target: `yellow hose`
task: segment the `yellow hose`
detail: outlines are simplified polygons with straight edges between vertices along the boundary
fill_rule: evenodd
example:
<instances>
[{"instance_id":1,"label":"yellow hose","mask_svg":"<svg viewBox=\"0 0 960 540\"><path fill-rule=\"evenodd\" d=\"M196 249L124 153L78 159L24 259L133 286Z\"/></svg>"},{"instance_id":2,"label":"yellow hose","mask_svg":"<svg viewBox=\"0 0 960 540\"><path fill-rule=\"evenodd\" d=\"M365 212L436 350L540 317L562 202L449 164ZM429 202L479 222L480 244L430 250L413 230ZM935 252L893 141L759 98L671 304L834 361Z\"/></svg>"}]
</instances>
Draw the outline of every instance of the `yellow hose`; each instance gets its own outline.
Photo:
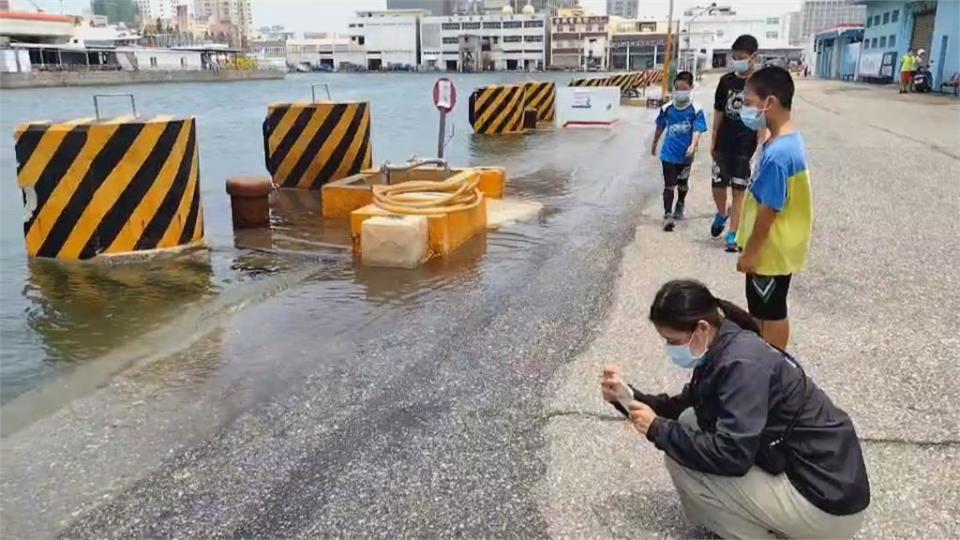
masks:
<instances>
[{"instance_id":1,"label":"yellow hose","mask_svg":"<svg viewBox=\"0 0 960 540\"><path fill-rule=\"evenodd\" d=\"M395 213L413 215L435 215L473 208L480 204L481 196L478 187L480 176L477 171L469 170L457 174L441 182L425 181L411 181L393 185L373 185L374 204L380 208Z\"/></svg>"}]
</instances>

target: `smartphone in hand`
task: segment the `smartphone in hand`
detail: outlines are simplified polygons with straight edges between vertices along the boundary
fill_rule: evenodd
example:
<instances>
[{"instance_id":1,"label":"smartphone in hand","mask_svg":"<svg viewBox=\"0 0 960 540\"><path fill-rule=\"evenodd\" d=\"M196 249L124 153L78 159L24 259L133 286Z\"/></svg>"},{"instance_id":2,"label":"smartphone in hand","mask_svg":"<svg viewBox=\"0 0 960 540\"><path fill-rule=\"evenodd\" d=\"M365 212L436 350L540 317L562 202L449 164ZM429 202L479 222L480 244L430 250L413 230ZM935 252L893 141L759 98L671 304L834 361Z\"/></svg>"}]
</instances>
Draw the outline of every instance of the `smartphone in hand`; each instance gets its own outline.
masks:
<instances>
[{"instance_id":1,"label":"smartphone in hand","mask_svg":"<svg viewBox=\"0 0 960 540\"><path fill-rule=\"evenodd\" d=\"M620 382L617 389L617 401L625 410L629 411L630 404L634 401L634 395L632 389L627 384Z\"/></svg>"}]
</instances>

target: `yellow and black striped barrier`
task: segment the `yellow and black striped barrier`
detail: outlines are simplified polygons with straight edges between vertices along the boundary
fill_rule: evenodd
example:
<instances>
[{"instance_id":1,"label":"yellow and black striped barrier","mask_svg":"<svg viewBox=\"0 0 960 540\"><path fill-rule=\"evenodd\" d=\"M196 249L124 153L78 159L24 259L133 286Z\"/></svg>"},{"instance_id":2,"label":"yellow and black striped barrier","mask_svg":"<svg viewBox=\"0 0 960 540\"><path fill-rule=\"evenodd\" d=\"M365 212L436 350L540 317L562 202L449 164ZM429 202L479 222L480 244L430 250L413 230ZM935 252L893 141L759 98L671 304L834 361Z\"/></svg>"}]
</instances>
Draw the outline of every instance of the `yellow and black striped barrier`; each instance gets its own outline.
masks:
<instances>
[{"instance_id":1,"label":"yellow and black striped barrier","mask_svg":"<svg viewBox=\"0 0 960 540\"><path fill-rule=\"evenodd\" d=\"M587 87L596 87L607 86L608 77L599 77L597 78L589 78L575 79L570 82L568 86Z\"/></svg>"},{"instance_id":2,"label":"yellow and black striped barrier","mask_svg":"<svg viewBox=\"0 0 960 540\"><path fill-rule=\"evenodd\" d=\"M87 259L100 255L127 254L149 250L180 247L202 243L204 235L203 213L200 199L199 168L195 119L166 117L145 118L126 116L99 122L91 118L61 123L29 123L18 126L15 133L18 180L25 202L24 230L27 253L32 256L62 259Z\"/></svg>"},{"instance_id":3,"label":"yellow and black striped barrier","mask_svg":"<svg viewBox=\"0 0 960 540\"><path fill-rule=\"evenodd\" d=\"M569 86L580 87L619 86L623 94L653 84L662 80L663 74L663 70L644 70L637 72L622 73L605 77L588 78L574 79L570 81Z\"/></svg>"},{"instance_id":4,"label":"yellow and black striped barrier","mask_svg":"<svg viewBox=\"0 0 960 540\"><path fill-rule=\"evenodd\" d=\"M523 131L524 85L499 85L480 87L470 95L468 113L470 123L476 134L506 134L519 133Z\"/></svg>"},{"instance_id":5,"label":"yellow and black striped barrier","mask_svg":"<svg viewBox=\"0 0 960 540\"><path fill-rule=\"evenodd\" d=\"M663 77L663 70L646 70L641 73L641 77L639 83L638 81L637 87L645 87L662 81Z\"/></svg>"},{"instance_id":6,"label":"yellow and black striped barrier","mask_svg":"<svg viewBox=\"0 0 960 540\"><path fill-rule=\"evenodd\" d=\"M538 112L538 122L549 122L554 120L556 92L555 82L529 82L524 84L524 108L535 108Z\"/></svg>"},{"instance_id":7,"label":"yellow and black striped barrier","mask_svg":"<svg viewBox=\"0 0 960 540\"><path fill-rule=\"evenodd\" d=\"M370 105L365 102L303 102L270 105L263 126L264 147L266 166L276 186L288 188L319 189L328 182L353 175L371 166L372 158Z\"/></svg>"},{"instance_id":8,"label":"yellow and black striped barrier","mask_svg":"<svg viewBox=\"0 0 960 540\"><path fill-rule=\"evenodd\" d=\"M632 72L624 73L613 75L608 78L606 86L616 86L620 87L621 91L627 91L630 87L636 74Z\"/></svg>"}]
</instances>

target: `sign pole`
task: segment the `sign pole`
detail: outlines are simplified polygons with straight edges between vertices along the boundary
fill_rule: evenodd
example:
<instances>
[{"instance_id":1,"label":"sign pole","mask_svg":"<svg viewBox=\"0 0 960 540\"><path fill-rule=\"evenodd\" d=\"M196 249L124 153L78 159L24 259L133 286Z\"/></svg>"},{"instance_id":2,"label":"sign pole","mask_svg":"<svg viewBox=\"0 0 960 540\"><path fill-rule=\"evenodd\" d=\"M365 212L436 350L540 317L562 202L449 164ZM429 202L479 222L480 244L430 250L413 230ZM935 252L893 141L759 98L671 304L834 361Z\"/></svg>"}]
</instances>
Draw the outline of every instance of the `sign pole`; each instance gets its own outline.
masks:
<instances>
[{"instance_id":1,"label":"sign pole","mask_svg":"<svg viewBox=\"0 0 960 540\"><path fill-rule=\"evenodd\" d=\"M439 113L440 116L439 121L439 127L438 146L437 155L439 158L443 158L444 150L445 126L446 113L442 109Z\"/></svg>"},{"instance_id":2,"label":"sign pole","mask_svg":"<svg viewBox=\"0 0 960 540\"><path fill-rule=\"evenodd\" d=\"M433 102L439 113L438 145L437 158L443 158L445 142L446 122L446 115L453 110L456 104L457 97L456 88L452 81L446 78L440 78L435 83L432 94Z\"/></svg>"}]
</instances>

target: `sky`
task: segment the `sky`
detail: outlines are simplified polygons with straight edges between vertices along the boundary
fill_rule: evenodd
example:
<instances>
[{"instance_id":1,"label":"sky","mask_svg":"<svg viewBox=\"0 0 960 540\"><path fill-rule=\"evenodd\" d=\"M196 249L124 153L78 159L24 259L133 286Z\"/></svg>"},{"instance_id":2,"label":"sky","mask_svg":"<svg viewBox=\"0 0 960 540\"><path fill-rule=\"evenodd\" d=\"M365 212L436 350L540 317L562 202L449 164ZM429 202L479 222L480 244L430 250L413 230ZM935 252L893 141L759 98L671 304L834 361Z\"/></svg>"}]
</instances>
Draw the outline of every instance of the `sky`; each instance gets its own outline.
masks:
<instances>
[{"instance_id":1,"label":"sky","mask_svg":"<svg viewBox=\"0 0 960 540\"><path fill-rule=\"evenodd\" d=\"M347 21L356 10L385 8L386 0L253 0L252 8L255 27L279 24L284 26L290 31L301 33L307 31L344 32L347 28ZM718 5L732 7L739 13L746 15L764 14L781 15L786 12L798 10L802 0L715 0ZM666 17L670 0L640 0L640 16ZM50 13L60 13L61 0L12 0L14 9L33 10L33 2ZM80 13L89 8L89 0L62 0L63 8L66 13ZM675 13L680 14L687 8L708 4L711 0L675 0ZM594 13L605 13L605 0L581 0L581 6Z\"/></svg>"}]
</instances>

